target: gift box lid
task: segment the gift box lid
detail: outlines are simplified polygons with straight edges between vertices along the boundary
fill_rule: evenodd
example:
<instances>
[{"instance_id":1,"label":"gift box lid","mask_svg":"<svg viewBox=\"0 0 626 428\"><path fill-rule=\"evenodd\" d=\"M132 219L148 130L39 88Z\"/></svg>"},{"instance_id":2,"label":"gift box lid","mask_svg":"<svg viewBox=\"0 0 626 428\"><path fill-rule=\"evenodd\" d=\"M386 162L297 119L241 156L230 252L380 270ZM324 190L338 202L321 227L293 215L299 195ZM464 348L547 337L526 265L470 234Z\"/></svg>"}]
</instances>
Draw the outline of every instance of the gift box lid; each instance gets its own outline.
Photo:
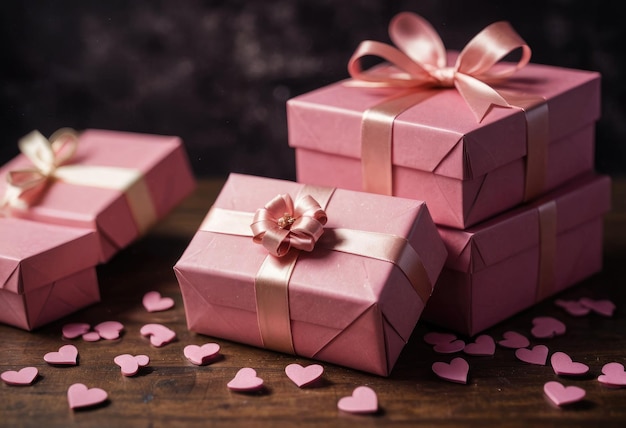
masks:
<instances>
[{"instance_id":1,"label":"gift box lid","mask_svg":"<svg viewBox=\"0 0 626 428\"><path fill-rule=\"evenodd\" d=\"M323 248L318 243L312 252L301 251L289 282L289 312L292 320L324 326L334 330L343 330L374 305L379 305L381 311L403 338L407 340L425 304L399 270L391 263ZM430 282L428 297L443 267L446 252L425 204L421 201L336 189L326 209L328 222L324 227L324 234L331 236L334 229L347 229L387 234L406 238L421 260ZM263 246L253 243L252 238L205 231L201 227L175 266L177 275L186 278L188 283L201 284L205 292L202 297L212 304L255 312L254 276L268 254ZM304 185L289 181L235 174L230 175L213 207L253 214L278 194L290 194L294 199ZM227 287L214 277L229 277Z\"/></svg>"},{"instance_id":2,"label":"gift box lid","mask_svg":"<svg viewBox=\"0 0 626 428\"><path fill-rule=\"evenodd\" d=\"M85 229L38 223L21 219L0 217L0 276L0 288L16 294L24 294L80 271L97 266L99 255L96 233Z\"/></svg>"},{"instance_id":3,"label":"gift box lid","mask_svg":"<svg viewBox=\"0 0 626 428\"><path fill-rule=\"evenodd\" d=\"M392 160L394 165L435 173L440 175L463 180L476 178L526 155L527 147L525 114L518 108L492 108L480 123L455 89L424 89L425 96L423 100L398 115L394 121ZM364 111L399 93L395 89L367 88L350 85L351 80L344 80L289 99L287 105L289 145L294 147L360 159L361 122ZM496 88L521 94L544 97L548 104L550 142L560 139L597 120L600 115L600 74L596 72L529 63ZM449 62L453 64L455 53L451 52Z\"/></svg>"},{"instance_id":4,"label":"gift box lid","mask_svg":"<svg viewBox=\"0 0 626 428\"><path fill-rule=\"evenodd\" d=\"M556 205L556 233L561 234L595 218L601 217L609 211L611 203L611 178L601 174L589 173L576 179L530 204L522 206L465 230L460 230L439 226L439 231L448 251L448 258L446 262L446 268L464 272L476 272L514 255L539 245L540 235L539 207L552 202Z\"/></svg>"}]
</instances>

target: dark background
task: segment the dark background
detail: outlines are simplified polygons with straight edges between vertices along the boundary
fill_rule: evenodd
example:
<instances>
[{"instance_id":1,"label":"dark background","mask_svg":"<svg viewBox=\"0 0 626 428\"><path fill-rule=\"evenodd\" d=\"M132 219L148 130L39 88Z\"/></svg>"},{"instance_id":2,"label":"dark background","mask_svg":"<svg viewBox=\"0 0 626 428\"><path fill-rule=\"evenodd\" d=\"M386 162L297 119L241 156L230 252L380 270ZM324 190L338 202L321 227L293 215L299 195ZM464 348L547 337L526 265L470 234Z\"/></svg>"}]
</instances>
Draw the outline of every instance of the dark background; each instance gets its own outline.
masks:
<instances>
[{"instance_id":1,"label":"dark background","mask_svg":"<svg viewBox=\"0 0 626 428\"><path fill-rule=\"evenodd\" d=\"M508 20L533 49L533 62L602 72L602 117L597 127L596 170L614 175L626 175L626 69L624 50L626 18L619 1L565 0L520 1L494 1L432 0L408 1L363 0L181 1L21 1L0 1L0 46L2 57L0 92L0 114L3 136L0 146L0 164L17 155L17 139L36 128L46 135L61 127L110 129L182 136L197 176L224 176L231 171L289 179L295 179L294 152L288 147L285 103L289 98L347 77L346 63L360 41L367 39L389 42L386 25L394 14L408 10L417 12L432 23L449 49L459 49L486 25L498 20Z\"/></svg>"}]
</instances>

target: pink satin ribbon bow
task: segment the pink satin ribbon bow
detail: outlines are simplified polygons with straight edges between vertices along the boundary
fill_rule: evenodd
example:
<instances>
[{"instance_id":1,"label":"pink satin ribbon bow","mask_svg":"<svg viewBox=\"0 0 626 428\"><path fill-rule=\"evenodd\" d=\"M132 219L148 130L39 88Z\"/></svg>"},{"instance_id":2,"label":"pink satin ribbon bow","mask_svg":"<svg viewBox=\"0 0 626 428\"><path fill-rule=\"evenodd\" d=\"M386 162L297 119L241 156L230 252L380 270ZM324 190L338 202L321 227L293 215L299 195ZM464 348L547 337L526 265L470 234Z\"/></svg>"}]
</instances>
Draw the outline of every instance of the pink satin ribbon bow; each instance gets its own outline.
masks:
<instances>
[{"instance_id":1,"label":"pink satin ribbon bow","mask_svg":"<svg viewBox=\"0 0 626 428\"><path fill-rule=\"evenodd\" d=\"M327 216L317 201L308 194L300 198L294 204L289 194L276 196L262 208L256 211L251 227L253 234L253 241L262 245L274 256L281 257L287 254L292 247L304 251L312 251L317 241L323 233L323 227L327 221Z\"/></svg>"},{"instance_id":2,"label":"pink satin ribbon bow","mask_svg":"<svg viewBox=\"0 0 626 428\"><path fill-rule=\"evenodd\" d=\"M529 62L531 55L531 49L515 31L508 22L500 21L487 26L468 43L457 58L456 63L453 67L448 66L445 47L440 37L430 24L420 16L409 12L404 12L395 16L390 23L389 30L390 38L398 48L384 43L369 40L361 42L349 61L348 70L352 78L360 85L378 87L414 88L419 87L455 87L468 104L478 121L482 120L492 106L513 107L504 97L490 85L510 76ZM385 68L364 73L361 67L361 59L366 56L379 56L397 68ZM517 63L499 63L503 58L520 47L523 53Z\"/></svg>"}]
</instances>

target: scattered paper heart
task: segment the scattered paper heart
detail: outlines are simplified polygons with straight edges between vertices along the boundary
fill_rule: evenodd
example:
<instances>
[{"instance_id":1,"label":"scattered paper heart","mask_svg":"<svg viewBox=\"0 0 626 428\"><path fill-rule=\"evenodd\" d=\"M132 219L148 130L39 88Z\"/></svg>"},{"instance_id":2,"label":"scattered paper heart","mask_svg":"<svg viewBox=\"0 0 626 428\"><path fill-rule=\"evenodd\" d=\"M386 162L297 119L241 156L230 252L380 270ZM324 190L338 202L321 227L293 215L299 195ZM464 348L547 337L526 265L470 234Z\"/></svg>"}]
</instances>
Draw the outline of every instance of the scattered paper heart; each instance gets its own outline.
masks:
<instances>
[{"instance_id":1,"label":"scattered paper heart","mask_svg":"<svg viewBox=\"0 0 626 428\"><path fill-rule=\"evenodd\" d=\"M153 312L164 311L172 308L175 303L173 299L169 297L164 297L157 291L151 291L146 293L143 297L142 302L145 309L149 312Z\"/></svg>"},{"instance_id":2,"label":"scattered paper heart","mask_svg":"<svg viewBox=\"0 0 626 428\"><path fill-rule=\"evenodd\" d=\"M102 403L107 400L108 396L107 392L99 388L87 388L87 386L81 383L75 383L68 388L67 395L69 406L72 409L93 406Z\"/></svg>"},{"instance_id":3,"label":"scattered paper heart","mask_svg":"<svg viewBox=\"0 0 626 428\"><path fill-rule=\"evenodd\" d=\"M564 323L553 317L544 316L542 317L536 317L532 320L533 326L531 333L534 337L539 338L551 338L560 335L564 334L566 331L566 327Z\"/></svg>"},{"instance_id":4,"label":"scattered paper heart","mask_svg":"<svg viewBox=\"0 0 626 428\"><path fill-rule=\"evenodd\" d=\"M140 330L140 334L144 336L149 336L151 344L156 347L160 347L165 345L173 341L176 337L176 333L170 329L163 325L159 324L145 324Z\"/></svg>"},{"instance_id":5,"label":"scattered paper heart","mask_svg":"<svg viewBox=\"0 0 626 428\"><path fill-rule=\"evenodd\" d=\"M130 354L122 354L115 357L114 361L121 369L121 373L125 376L133 376L138 373L140 367L144 367L148 365L150 360L148 356L144 355L138 355L134 356Z\"/></svg>"},{"instance_id":6,"label":"scattered paper heart","mask_svg":"<svg viewBox=\"0 0 626 428\"><path fill-rule=\"evenodd\" d=\"M371 388L367 386L359 386L353 390L352 395L350 396L343 397L339 400L337 405L339 409L345 412L362 414L369 413L374 413L378 411L378 400L376 392Z\"/></svg>"},{"instance_id":7,"label":"scattered paper heart","mask_svg":"<svg viewBox=\"0 0 626 428\"><path fill-rule=\"evenodd\" d=\"M32 384L38 375L38 369L35 367L25 367L17 371L6 371L1 374L0 377L6 384L13 385L28 385Z\"/></svg>"},{"instance_id":8,"label":"scattered paper heart","mask_svg":"<svg viewBox=\"0 0 626 428\"><path fill-rule=\"evenodd\" d=\"M525 348L530 345L530 341L523 335L514 331L505 331L502 335L505 339L498 341L498 345L508 348L514 349Z\"/></svg>"},{"instance_id":9,"label":"scattered paper heart","mask_svg":"<svg viewBox=\"0 0 626 428\"><path fill-rule=\"evenodd\" d=\"M588 366L582 363L573 361L570 356L563 352L555 352L551 357L551 364L554 371L557 375L570 375L568 376L582 375L586 374L589 370Z\"/></svg>"},{"instance_id":10,"label":"scattered paper heart","mask_svg":"<svg viewBox=\"0 0 626 428\"><path fill-rule=\"evenodd\" d=\"M201 346L195 345L188 345L184 348L183 353L186 358L191 362L197 365L204 365L209 363L215 360L219 357L220 346L216 343L206 343Z\"/></svg>"},{"instance_id":11,"label":"scattered paper heart","mask_svg":"<svg viewBox=\"0 0 626 428\"><path fill-rule=\"evenodd\" d=\"M102 339L110 340L114 340L119 338L124 328L123 324L119 322L115 321L107 321L99 324L94 327L94 330L99 334Z\"/></svg>"},{"instance_id":12,"label":"scattered paper heart","mask_svg":"<svg viewBox=\"0 0 626 428\"><path fill-rule=\"evenodd\" d=\"M311 385L320 379L323 374L324 370L322 366L317 364L312 364L304 367L299 364L294 363L287 366L286 365L285 372L289 379L293 381L298 387L305 387Z\"/></svg>"},{"instance_id":13,"label":"scattered paper heart","mask_svg":"<svg viewBox=\"0 0 626 428\"><path fill-rule=\"evenodd\" d=\"M431 345L435 345L445 343L449 343L457 339L456 335L450 333L430 332L425 334L423 339L427 343Z\"/></svg>"},{"instance_id":14,"label":"scattered paper heart","mask_svg":"<svg viewBox=\"0 0 626 428\"><path fill-rule=\"evenodd\" d=\"M235 376L227 385L228 388L234 391L254 391L259 389L263 387L263 379L259 378L255 370L251 368L241 368Z\"/></svg>"},{"instance_id":15,"label":"scattered paper heart","mask_svg":"<svg viewBox=\"0 0 626 428\"><path fill-rule=\"evenodd\" d=\"M90 325L86 323L70 323L62 326L62 334L63 338L68 339L73 339L81 336L90 331Z\"/></svg>"},{"instance_id":16,"label":"scattered paper heart","mask_svg":"<svg viewBox=\"0 0 626 428\"><path fill-rule=\"evenodd\" d=\"M495 350L496 346L494 339L490 336L485 334L486 335L479 335L473 343L469 343L464 346L463 352L469 355L478 356L490 356L495 354Z\"/></svg>"},{"instance_id":17,"label":"scattered paper heart","mask_svg":"<svg viewBox=\"0 0 626 428\"><path fill-rule=\"evenodd\" d=\"M616 307L612 301L608 300L596 300L588 298L581 298L579 301L581 305L586 307L598 314L603 316L610 317L612 316Z\"/></svg>"},{"instance_id":18,"label":"scattered paper heart","mask_svg":"<svg viewBox=\"0 0 626 428\"><path fill-rule=\"evenodd\" d=\"M586 394L585 390L576 386L570 386L566 387L560 383L555 381L549 381L544 386L544 391L548 398L554 403L559 406L570 404L582 400Z\"/></svg>"},{"instance_id":19,"label":"scattered paper heart","mask_svg":"<svg viewBox=\"0 0 626 428\"><path fill-rule=\"evenodd\" d=\"M591 310L587 307L583 305L580 301L568 301L560 299L555 300L555 304L563 309L571 315L576 317L588 315Z\"/></svg>"},{"instance_id":20,"label":"scattered paper heart","mask_svg":"<svg viewBox=\"0 0 626 428\"><path fill-rule=\"evenodd\" d=\"M615 387L626 387L626 372L623 365L615 362L605 364L602 368L602 372L603 374L599 376L597 380L602 383L608 386Z\"/></svg>"},{"instance_id":21,"label":"scattered paper heart","mask_svg":"<svg viewBox=\"0 0 626 428\"><path fill-rule=\"evenodd\" d=\"M85 341L90 342L96 342L100 340L101 338L100 334L96 331L89 331L82 335L82 339Z\"/></svg>"},{"instance_id":22,"label":"scattered paper heart","mask_svg":"<svg viewBox=\"0 0 626 428\"><path fill-rule=\"evenodd\" d=\"M459 352L464 350L465 345L465 341L458 339L451 342L446 343L442 343L436 344L433 348L434 351L438 353L447 354Z\"/></svg>"},{"instance_id":23,"label":"scattered paper heart","mask_svg":"<svg viewBox=\"0 0 626 428\"><path fill-rule=\"evenodd\" d=\"M60 347L58 351L46 353L43 358L47 363L57 365L77 365L78 349L73 345L69 344Z\"/></svg>"},{"instance_id":24,"label":"scattered paper heart","mask_svg":"<svg viewBox=\"0 0 626 428\"><path fill-rule=\"evenodd\" d=\"M460 357L455 357L450 363L438 362L433 363L432 368L433 372L442 379L457 383L466 384L469 371L469 365L466 360Z\"/></svg>"},{"instance_id":25,"label":"scattered paper heart","mask_svg":"<svg viewBox=\"0 0 626 428\"><path fill-rule=\"evenodd\" d=\"M549 351L545 345L535 345L532 349L524 348L520 348L515 351L515 355L518 359L522 361L530 364L541 365L545 365L546 363Z\"/></svg>"}]
</instances>

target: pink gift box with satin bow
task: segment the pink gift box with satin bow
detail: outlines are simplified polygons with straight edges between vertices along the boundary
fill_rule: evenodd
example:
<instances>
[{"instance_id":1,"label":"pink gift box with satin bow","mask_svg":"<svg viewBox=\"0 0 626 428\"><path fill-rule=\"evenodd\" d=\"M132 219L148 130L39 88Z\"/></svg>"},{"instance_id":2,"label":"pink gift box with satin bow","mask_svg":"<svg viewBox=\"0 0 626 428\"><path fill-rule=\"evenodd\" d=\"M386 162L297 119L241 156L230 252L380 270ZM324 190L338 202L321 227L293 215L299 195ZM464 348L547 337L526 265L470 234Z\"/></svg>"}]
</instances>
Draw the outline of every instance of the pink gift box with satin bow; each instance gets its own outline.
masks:
<instances>
[{"instance_id":1,"label":"pink gift box with satin bow","mask_svg":"<svg viewBox=\"0 0 626 428\"><path fill-rule=\"evenodd\" d=\"M87 130L77 134L78 138L58 139L65 144L51 143L36 131L23 138L19 144L26 143L22 151L30 155L21 154L0 168L0 206L4 198L4 212L9 216L25 218L39 222L88 228L97 231L100 261L105 262L148 230L153 224L166 215L194 189L195 182L181 139L176 137L101 130ZM35 192L27 187L33 177L41 181ZM15 194L23 189L19 186L27 188L18 198ZM21 200L24 196L29 198L26 204Z\"/></svg>"},{"instance_id":2,"label":"pink gift box with satin bow","mask_svg":"<svg viewBox=\"0 0 626 428\"><path fill-rule=\"evenodd\" d=\"M602 267L604 215L609 211L611 202L611 182L608 176L591 173L582 176L531 204L520 207L463 231L439 226L439 231L448 251L448 259L434 291L423 314L423 319L466 335L472 336L541 301L599 272Z\"/></svg>"},{"instance_id":3,"label":"pink gift box with satin bow","mask_svg":"<svg viewBox=\"0 0 626 428\"><path fill-rule=\"evenodd\" d=\"M100 300L96 271L95 267L100 259L95 231L84 229L39 223L21 219L0 217L0 322L27 330L32 330L70 314Z\"/></svg>"},{"instance_id":4,"label":"pink gift box with satin bow","mask_svg":"<svg viewBox=\"0 0 626 428\"><path fill-rule=\"evenodd\" d=\"M322 187L310 186L283 180L231 174L213 206L174 269L181 289L189 329L198 333L337 364L384 376L389 374L415 326L446 258L446 252L425 204L421 201ZM285 202L286 194L292 204Z\"/></svg>"},{"instance_id":5,"label":"pink gift box with satin bow","mask_svg":"<svg viewBox=\"0 0 626 428\"><path fill-rule=\"evenodd\" d=\"M594 167L595 124L600 114L600 74L593 72L529 63L530 50L506 23L493 24L474 38L460 54L446 52L433 29L418 16L402 13L390 25L390 34L402 51L376 42L363 42L348 64L353 77L292 98L287 103L289 145L295 149L297 181L425 200L436 224L463 229L526 201L530 201ZM523 55L519 62L491 62L490 52L496 50L495 57L523 48ZM360 68L361 57L375 55L391 61L364 72ZM421 51L411 52L412 41L420 41ZM489 38L489 33L507 36ZM502 40L510 43L500 47ZM498 77L499 69L506 70Z\"/></svg>"}]
</instances>

